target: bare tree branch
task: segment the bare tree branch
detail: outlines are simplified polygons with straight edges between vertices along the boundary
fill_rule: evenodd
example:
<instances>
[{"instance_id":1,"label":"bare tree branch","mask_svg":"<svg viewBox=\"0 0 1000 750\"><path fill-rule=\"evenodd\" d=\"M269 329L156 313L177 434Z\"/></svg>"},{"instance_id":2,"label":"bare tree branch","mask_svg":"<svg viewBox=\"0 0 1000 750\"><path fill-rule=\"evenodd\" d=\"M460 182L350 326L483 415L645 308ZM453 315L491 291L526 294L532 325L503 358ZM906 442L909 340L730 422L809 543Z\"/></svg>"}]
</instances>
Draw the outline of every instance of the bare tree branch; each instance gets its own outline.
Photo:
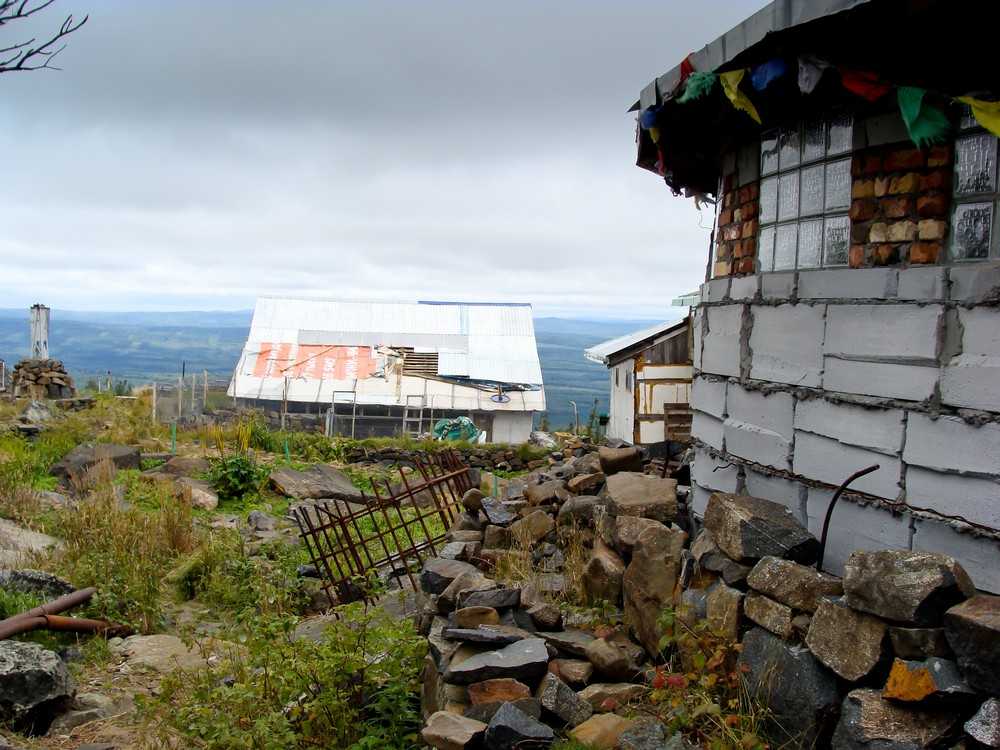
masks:
<instances>
[{"instance_id":1,"label":"bare tree branch","mask_svg":"<svg viewBox=\"0 0 1000 750\"><path fill-rule=\"evenodd\" d=\"M63 22L56 34L36 46L36 38L0 48L0 56L11 53L6 59L0 59L0 73L36 70L45 68L59 70L52 62L65 47L65 43L56 47L59 41L76 31L88 21L89 15L75 22L73 16L69 15ZM0 28L9 23L27 18L53 4L56 0L43 0L32 6L31 0L0 0Z\"/></svg>"}]
</instances>

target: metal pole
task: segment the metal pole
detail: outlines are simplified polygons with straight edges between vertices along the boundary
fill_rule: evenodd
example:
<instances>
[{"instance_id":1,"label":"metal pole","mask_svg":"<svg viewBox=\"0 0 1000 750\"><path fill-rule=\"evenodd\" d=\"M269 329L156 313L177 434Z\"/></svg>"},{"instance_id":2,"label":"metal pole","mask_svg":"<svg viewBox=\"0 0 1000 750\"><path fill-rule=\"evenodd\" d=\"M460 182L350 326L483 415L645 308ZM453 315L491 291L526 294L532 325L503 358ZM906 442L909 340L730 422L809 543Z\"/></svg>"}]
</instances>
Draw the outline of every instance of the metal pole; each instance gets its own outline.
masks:
<instances>
[{"instance_id":1,"label":"metal pole","mask_svg":"<svg viewBox=\"0 0 1000 750\"><path fill-rule=\"evenodd\" d=\"M855 480L873 472L880 468L880 464L876 464L860 470L849 476L837 489L828 507L823 524L816 569L821 572L824 558L829 526L834 508L839 500L845 489Z\"/></svg>"}]
</instances>

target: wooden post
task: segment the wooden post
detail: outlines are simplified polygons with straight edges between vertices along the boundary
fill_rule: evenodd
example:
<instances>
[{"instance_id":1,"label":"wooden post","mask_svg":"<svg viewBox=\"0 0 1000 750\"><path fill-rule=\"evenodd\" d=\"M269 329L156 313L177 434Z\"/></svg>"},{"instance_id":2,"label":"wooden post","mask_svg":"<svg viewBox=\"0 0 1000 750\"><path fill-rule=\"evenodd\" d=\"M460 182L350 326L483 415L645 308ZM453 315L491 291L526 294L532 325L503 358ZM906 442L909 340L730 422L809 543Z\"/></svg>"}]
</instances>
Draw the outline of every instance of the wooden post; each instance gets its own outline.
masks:
<instances>
[{"instance_id":1,"label":"wooden post","mask_svg":"<svg viewBox=\"0 0 1000 750\"><path fill-rule=\"evenodd\" d=\"M191 407L191 413L193 417L196 412L196 374L192 372L191 381L191 399L190 403Z\"/></svg>"},{"instance_id":2,"label":"wooden post","mask_svg":"<svg viewBox=\"0 0 1000 750\"><path fill-rule=\"evenodd\" d=\"M183 405L183 375L178 376L178 388L177 411L177 420L181 419L182 415Z\"/></svg>"},{"instance_id":3,"label":"wooden post","mask_svg":"<svg viewBox=\"0 0 1000 750\"><path fill-rule=\"evenodd\" d=\"M152 386L152 421L155 426L157 419L157 385L154 379Z\"/></svg>"}]
</instances>

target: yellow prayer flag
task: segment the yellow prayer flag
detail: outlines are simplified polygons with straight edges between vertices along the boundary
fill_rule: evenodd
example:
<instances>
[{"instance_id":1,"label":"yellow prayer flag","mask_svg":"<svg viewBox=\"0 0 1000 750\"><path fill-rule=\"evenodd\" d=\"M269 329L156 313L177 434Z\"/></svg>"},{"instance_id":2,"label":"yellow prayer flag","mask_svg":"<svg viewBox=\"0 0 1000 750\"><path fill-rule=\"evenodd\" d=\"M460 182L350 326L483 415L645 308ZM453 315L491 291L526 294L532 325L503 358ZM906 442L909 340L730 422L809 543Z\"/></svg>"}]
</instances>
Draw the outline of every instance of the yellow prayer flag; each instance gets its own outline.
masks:
<instances>
[{"instance_id":1,"label":"yellow prayer flag","mask_svg":"<svg viewBox=\"0 0 1000 750\"><path fill-rule=\"evenodd\" d=\"M762 122L760 116L755 107L748 97L739 90L739 85L747 71L746 68L720 74L719 78L726 96L730 99L735 108L744 111L758 123Z\"/></svg>"},{"instance_id":2,"label":"yellow prayer flag","mask_svg":"<svg viewBox=\"0 0 1000 750\"><path fill-rule=\"evenodd\" d=\"M981 100L965 96L967 97L958 97L958 101L968 104L972 109L972 113L979 125L996 135L1000 137L1000 101L996 102Z\"/></svg>"}]
</instances>

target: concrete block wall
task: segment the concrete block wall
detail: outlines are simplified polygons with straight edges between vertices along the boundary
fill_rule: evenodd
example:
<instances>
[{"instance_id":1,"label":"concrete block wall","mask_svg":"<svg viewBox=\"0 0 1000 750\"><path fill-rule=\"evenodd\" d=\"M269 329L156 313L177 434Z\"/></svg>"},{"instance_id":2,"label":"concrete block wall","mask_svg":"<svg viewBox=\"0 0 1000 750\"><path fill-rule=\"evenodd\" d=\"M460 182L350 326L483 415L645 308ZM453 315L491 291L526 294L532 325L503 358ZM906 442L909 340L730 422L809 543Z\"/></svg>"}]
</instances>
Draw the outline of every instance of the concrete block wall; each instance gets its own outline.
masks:
<instances>
[{"instance_id":1,"label":"concrete block wall","mask_svg":"<svg viewBox=\"0 0 1000 750\"><path fill-rule=\"evenodd\" d=\"M960 559L980 589L1000 593L1000 387L1000 263L984 262L952 267L841 269L765 274L753 285L724 277L704 285L694 342L696 370L691 399L696 450L692 479L693 510L700 513L711 491L745 491L783 503L818 535L827 506L837 485L856 470L878 463L879 470L855 482L834 513L828 545L828 566L837 573L848 553L859 548L893 547L938 550Z\"/></svg>"}]
</instances>

